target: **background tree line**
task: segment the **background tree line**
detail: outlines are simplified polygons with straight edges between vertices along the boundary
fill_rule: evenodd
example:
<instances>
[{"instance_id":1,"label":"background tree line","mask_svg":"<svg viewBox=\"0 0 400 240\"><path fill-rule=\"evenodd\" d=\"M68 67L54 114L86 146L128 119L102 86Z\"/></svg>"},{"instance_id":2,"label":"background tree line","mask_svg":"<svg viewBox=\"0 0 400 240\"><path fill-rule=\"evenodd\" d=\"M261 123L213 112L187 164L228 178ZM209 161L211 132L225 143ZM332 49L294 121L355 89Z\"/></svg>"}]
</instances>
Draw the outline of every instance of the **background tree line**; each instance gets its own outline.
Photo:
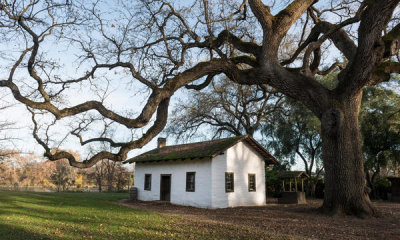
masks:
<instances>
[{"instance_id":1,"label":"background tree line","mask_svg":"<svg viewBox=\"0 0 400 240\"><path fill-rule=\"evenodd\" d=\"M9 190L18 191L22 190L35 191L117 191L123 191L127 190L129 185L133 184L132 172L127 170L122 164L106 160L101 161L91 168L83 169L74 168L69 165L67 160L63 160L55 162L44 160L40 157L34 154L23 154L12 151L6 151L0 163L0 190ZM78 157L80 155L75 152L71 153Z\"/></svg>"}]
</instances>

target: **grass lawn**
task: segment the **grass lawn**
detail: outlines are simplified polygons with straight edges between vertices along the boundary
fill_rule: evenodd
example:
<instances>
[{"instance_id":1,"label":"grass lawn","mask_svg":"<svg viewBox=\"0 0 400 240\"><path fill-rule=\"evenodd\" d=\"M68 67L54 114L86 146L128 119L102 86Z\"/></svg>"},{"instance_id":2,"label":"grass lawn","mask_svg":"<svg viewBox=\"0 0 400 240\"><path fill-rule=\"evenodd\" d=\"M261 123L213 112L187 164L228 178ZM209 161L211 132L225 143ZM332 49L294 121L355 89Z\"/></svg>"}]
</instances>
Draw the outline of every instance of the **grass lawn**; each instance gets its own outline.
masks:
<instances>
[{"instance_id":1,"label":"grass lawn","mask_svg":"<svg viewBox=\"0 0 400 240\"><path fill-rule=\"evenodd\" d=\"M0 192L0 239L75 239L193 239L280 239L244 226L240 226L218 222L203 222L188 218L157 213L152 211L134 209L118 205L115 201L128 197L128 194L96 193L35 193L13 192Z\"/></svg>"}]
</instances>

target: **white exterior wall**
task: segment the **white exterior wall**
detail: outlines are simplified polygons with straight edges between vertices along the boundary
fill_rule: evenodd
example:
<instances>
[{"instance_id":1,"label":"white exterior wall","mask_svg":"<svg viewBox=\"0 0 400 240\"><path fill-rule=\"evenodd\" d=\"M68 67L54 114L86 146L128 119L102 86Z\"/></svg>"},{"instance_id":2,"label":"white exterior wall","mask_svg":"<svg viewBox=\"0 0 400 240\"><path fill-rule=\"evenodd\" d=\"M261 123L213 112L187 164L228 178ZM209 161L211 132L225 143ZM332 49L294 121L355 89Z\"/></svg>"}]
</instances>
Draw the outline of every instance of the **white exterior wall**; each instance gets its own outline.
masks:
<instances>
[{"instance_id":1,"label":"white exterior wall","mask_svg":"<svg viewBox=\"0 0 400 240\"><path fill-rule=\"evenodd\" d=\"M135 168L135 186L138 190L138 199L140 200L149 201L160 200L160 174L171 174L171 190L170 201L175 204L184 205L207 208L211 208L211 160L179 160L177 161L171 161L148 163L136 163ZM186 172L196 172L195 179L195 192L186 192ZM145 174L152 174L151 189L150 191L144 189L144 182Z\"/></svg>"},{"instance_id":2,"label":"white exterior wall","mask_svg":"<svg viewBox=\"0 0 400 240\"><path fill-rule=\"evenodd\" d=\"M229 206L229 204L227 196L225 193L225 172L227 172L227 160L226 162L227 151L225 151L224 154L216 156L216 157L212 159L212 165L211 163L212 176L212 208L224 208ZM236 179L233 180L236 181Z\"/></svg>"},{"instance_id":3,"label":"white exterior wall","mask_svg":"<svg viewBox=\"0 0 400 240\"><path fill-rule=\"evenodd\" d=\"M241 206L254 206L263 205L266 203L265 182L265 163L262 157L250 146L243 142L239 142L232 147L226 150L224 154L218 156L212 160L212 208L221 208ZM234 172L234 192L225 192L225 172ZM256 174L256 192L248 192L248 173L252 174Z\"/></svg>"}]
</instances>

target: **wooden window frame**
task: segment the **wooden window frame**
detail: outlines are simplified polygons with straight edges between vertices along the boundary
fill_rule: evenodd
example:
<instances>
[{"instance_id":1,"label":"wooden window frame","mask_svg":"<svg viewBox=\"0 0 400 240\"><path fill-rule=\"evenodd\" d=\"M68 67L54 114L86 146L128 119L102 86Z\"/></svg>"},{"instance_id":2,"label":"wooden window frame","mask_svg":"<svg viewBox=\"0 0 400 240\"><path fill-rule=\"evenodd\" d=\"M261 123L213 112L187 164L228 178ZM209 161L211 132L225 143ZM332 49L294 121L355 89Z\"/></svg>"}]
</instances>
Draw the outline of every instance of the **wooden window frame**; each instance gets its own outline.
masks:
<instances>
[{"instance_id":1,"label":"wooden window frame","mask_svg":"<svg viewBox=\"0 0 400 240\"><path fill-rule=\"evenodd\" d=\"M196 172L186 172L186 192L195 192L195 187L196 179L195 181L196 176ZM189 181L188 183L189 177L189 175L193 175L194 176L193 179L193 189L189 189L189 183L188 185Z\"/></svg>"},{"instance_id":2,"label":"wooden window frame","mask_svg":"<svg viewBox=\"0 0 400 240\"><path fill-rule=\"evenodd\" d=\"M248 174L248 191L251 192L256 192L257 187L256 186L256 174ZM254 177L254 189L251 189L250 182L251 177Z\"/></svg>"},{"instance_id":3,"label":"wooden window frame","mask_svg":"<svg viewBox=\"0 0 400 240\"><path fill-rule=\"evenodd\" d=\"M234 173L232 172L225 172L225 192L229 193L230 192L234 192ZM232 175L231 187L233 188L230 189L228 188L227 183L227 177L230 175Z\"/></svg>"},{"instance_id":4,"label":"wooden window frame","mask_svg":"<svg viewBox=\"0 0 400 240\"><path fill-rule=\"evenodd\" d=\"M145 174L144 181L144 190L149 191L151 191L152 179L152 174ZM148 185L150 186L146 187L146 180L148 176L149 178L149 183Z\"/></svg>"}]
</instances>

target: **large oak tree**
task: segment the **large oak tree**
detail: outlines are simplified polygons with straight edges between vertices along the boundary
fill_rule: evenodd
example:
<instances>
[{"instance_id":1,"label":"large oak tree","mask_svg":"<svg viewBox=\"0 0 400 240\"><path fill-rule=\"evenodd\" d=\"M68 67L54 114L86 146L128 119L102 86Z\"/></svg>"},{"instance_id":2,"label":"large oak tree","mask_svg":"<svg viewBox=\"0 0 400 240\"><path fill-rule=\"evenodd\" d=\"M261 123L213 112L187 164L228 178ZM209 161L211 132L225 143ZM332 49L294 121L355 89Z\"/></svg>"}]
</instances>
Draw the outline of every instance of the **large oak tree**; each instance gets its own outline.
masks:
<instances>
[{"instance_id":1,"label":"large oak tree","mask_svg":"<svg viewBox=\"0 0 400 240\"><path fill-rule=\"evenodd\" d=\"M358 118L363 87L389 80L391 74L400 71L400 64L393 58L398 53L400 28L393 16L399 0L331 1L300 0L264 2L260 0L239 1L205 0L186 3L163 0L119 1L112 3L108 1L16 0L0 0L0 34L3 42L0 86L10 89L15 99L27 106L32 115L34 139L45 149L45 156L53 161L66 158L72 166L83 168L92 166L103 159L124 162L129 151L143 146L163 130L167 121L169 103L173 94L183 87L196 85L195 81L205 79L203 84L208 84L215 75L223 74L236 83L248 85L268 85L280 92L304 104L321 122L321 132L326 189L323 207L327 212L366 215L374 214L375 210L366 193ZM69 89L76 85L97 87L105 79L100 76L115 70L114 80L129 76L132 82L138 82L148 93L146 100L139 113L125 114L110 107L103 98L72 104L65 100ZM71 132L83 146L106 142L115 151L95 150L82 162L66 151L52 151L49 140L52 136L47 130L55 123L76 116L78 124ZM52 57L56 50L51 44L68 42L78 58L81 76L68 78L69 69ZM126 129L142 129L142 134L132 134L131 139L115 140L106 129L113 124L119 124ZM317 81L316 75L324 74L340 66L337 86L329 89ZM298 47L293 55L282 61L281 50L283 38L293 38ZM89 136L86 131L95 123L104 123L104 131L98 132L98 136ZM41 124L41 115L49 112L54 118L46 127ZM345 65L330 61L331 55L339 53L345 58ZM139 102L132 102L133 106L140 108ZM321 65L332 64L327 68Z\"/></svg>"}]
</instances>

